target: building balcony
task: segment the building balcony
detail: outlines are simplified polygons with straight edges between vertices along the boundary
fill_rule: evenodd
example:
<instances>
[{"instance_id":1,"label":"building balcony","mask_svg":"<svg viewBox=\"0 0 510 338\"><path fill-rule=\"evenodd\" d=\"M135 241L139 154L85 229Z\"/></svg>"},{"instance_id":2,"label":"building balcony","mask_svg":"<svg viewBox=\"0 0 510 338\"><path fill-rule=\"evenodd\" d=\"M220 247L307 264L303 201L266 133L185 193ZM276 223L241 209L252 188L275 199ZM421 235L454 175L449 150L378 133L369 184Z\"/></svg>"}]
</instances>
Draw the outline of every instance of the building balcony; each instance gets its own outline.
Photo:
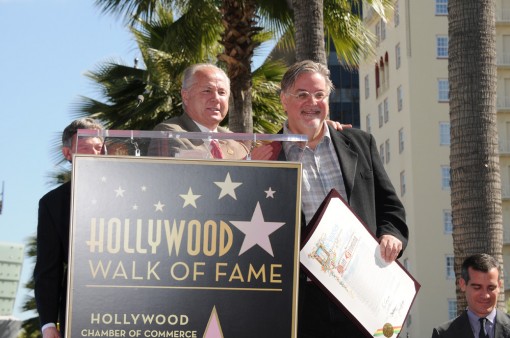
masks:
<instances>
[{"instance_id":1,"label":"building balcony","mask_svg":"<svg viewBox=\"0 0 510 338\"><path fill-rule=\"evenodd\" d=\"M509 200L510 198L510 185L502 183L501 186L501 190L502 200ZM506 240L506 236L508 236L509 237L509 241L508 244L510 244L510 233L508 235L506 234L503 236L505 237L504 240ZM505 243L507 243L506 241Z\"/></svg>"},{"instance_id":2,"label":"building balcony","mask_svg":"<svg viewBox=\"0 0 510 338\"><path fill-rule=\"evenodd\" d=\"M510 96L499 96L498 94L497 99L497 110L500 111L510 111Z\"/></svg>"},{"instance_id":3,"label":"building balcony","mask_svg":"<svg viewBox=\"0 0 510 338\"><path fill-rule=\"evenodd\" d=\"M503 9L499 10L496 10L496 23L500 24L504 24L505 23L510 24L510 9Z\"/></svg>"},{"instance_id":4,"label":"building balcony","mask_svg":"<svg viewBox=\"0 0 510 338\"><path fill-rule=\"evenodd\" d=\"M497 60L496 60L498 68L499 67L510 67L510 53L500 53L502 54L497 54Z\"/></svg>"}]
</instances>

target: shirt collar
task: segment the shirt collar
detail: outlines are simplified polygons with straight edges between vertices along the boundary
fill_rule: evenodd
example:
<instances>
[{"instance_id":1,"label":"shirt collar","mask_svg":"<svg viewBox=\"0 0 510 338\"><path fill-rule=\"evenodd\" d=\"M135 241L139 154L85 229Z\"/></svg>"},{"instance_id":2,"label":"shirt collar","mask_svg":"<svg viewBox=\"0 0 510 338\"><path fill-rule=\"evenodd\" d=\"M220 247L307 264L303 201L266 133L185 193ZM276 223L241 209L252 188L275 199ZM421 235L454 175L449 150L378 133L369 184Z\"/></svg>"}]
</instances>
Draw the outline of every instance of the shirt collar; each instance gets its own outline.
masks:
<instances>
[{"instance_id":1,"label":"shirt collar","mask_svg":"<svg viewBox=\"0 0 510 338\"><path fill-rule=\"evenodd\" d=\"M217 128L216 128L213 130L211 130L208 128L193 120L193 122L197 125L201 132L217 132Z\"/></svg>"},{"instance_id":2,"label":"shirt collar","mask_svg":"<svg viewBox=\"0 0 510 338\"><path fill-rule=\"evenodd\" d=\"M331 141L331 135L327 124L325 120L324 123L324 129L325 131L323 136L319 144L323 142L330 143ZM293 134L293 132L289 130L288 123L288 119L284 122L283 127L283 134ZM286 143L289 146L287 147L298 146L298 142L284 142L284 148Z\"/></svg>"},{"instance_id":3,"label":"shirt collar","mask_svg":"<svg viewBox=\"0 0 510 338\"><path fill-rule=\"evenodd\" d=\"M476 322L478 321L480 317L479 317L468 308L467 309L467 313L469 318L471 322ZM491 323L495 323L495 319L497 311L496 308L494 308L491 313L490 313L484 318L487 318Z\"/></svg>"}]
</instances>

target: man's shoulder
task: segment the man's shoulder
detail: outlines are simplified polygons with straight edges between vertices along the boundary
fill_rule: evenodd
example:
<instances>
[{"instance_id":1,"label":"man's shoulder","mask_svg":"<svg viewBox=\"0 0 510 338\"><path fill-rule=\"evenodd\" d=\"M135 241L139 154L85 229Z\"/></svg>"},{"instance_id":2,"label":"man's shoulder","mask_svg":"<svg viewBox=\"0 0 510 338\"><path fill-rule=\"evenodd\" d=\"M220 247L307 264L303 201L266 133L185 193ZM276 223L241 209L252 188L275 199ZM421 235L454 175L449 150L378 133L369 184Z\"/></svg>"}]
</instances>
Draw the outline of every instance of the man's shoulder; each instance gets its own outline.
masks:
<instances>
[{"instance_id":1,"label":"man's shoulder","mask_svg":"<svg viewBox=\"0 0 510 338\"><path fill-rule=\"evenodd\" d=\"M71 183L69 180L68 182L64 183L50 191L45 194L40 200L43 201L47 201L69 196L70 198L71 188Z\"/></svg>"},{"instance_id":2,"label":"man's shoulder","mask_svg":"<svg viewBox=\"0 0 510 338\"><path fill-rule=\"evenodd\" d=\"M181 117L182 116L176 116L162 122L155 126L154 130L159 131L186 131L183 127L183 123Z\"/></svg>"},{"instance_id":3,"label":"man's shoulder","mask_svg":"<svg viewBox=\"0 0 510 338\"><path fill-rule=\"evenodd\" d=\"M464 312L455 318L444 323L438 326L434 331L440 335L437 337L442 337L446 338L451 337L461 337L458 335L463 333L461 332L467 332L467 333L471 332L471 328L467 316L466 312Z\"/></svg>"}]
</instances>

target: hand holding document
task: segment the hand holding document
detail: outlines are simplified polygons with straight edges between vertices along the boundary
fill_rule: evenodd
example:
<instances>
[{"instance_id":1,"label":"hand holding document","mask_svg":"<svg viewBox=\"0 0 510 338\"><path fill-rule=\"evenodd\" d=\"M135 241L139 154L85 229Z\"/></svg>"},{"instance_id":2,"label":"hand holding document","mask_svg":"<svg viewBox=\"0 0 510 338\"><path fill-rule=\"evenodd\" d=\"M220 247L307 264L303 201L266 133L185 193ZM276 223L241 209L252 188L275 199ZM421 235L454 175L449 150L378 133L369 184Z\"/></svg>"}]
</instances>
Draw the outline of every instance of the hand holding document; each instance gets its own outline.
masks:
<instances>
[{"instance_id":1,"label":"hand holding document","mask_svg":"<svg viewBox=\"0 0 510 338\"><path fill-rule=\"evenodd\" d=\"M397 337L420 287L419 283L396 261L389 263L385 262L381 256L378 242L374 236L349 208L336 191L332 189L309 226L311 231L304 237L300 255L300 263L310 278L320 286L331 298L360 328L369 337Z\"/></svg>"}]
</instances>

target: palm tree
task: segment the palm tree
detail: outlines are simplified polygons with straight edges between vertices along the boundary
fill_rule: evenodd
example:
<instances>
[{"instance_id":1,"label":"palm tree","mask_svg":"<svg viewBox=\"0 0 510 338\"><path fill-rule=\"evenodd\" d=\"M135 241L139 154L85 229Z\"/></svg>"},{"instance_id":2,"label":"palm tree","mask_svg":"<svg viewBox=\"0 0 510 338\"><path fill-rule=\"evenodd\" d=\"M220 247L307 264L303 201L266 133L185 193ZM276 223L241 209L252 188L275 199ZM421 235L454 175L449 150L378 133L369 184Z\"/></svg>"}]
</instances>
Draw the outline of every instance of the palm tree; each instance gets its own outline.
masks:
<instances>
[{"instance_id":1,"label":"palm tree","mask_svg":"<svg viewBox=\"0 0 510 338\"><path fill-rule=\"evenodd\" d=\"M294 15L295 30L296 56L296 61L311 60L327 65L324 37L324 22L323 11L324 7L323 0L292 0L292 7Z\"/></svg>"},{"instance_id":2,"label":"palm tree","mask_svg":"<svg viewBox=\"0 0 510 338\"><path fill-rule=\"evenodd\" d=\"M451 144L450 150L451 178L451 195L455 267L456 275L460 277L460 267L463 260L469 255L482 252L494 255L502 264L502 242L503 236L501 194L501 183L498 153L498 138L496 124L496 82L495 15L495 5L493 1L487 0L468 2L461 0L450 0L448 4L449 16L449 70L450 92ZM466 303L464 295L457 289L458 312L466 308ZM503 287L498 306L504 308Z\"/></svg>"}]
</instances>

